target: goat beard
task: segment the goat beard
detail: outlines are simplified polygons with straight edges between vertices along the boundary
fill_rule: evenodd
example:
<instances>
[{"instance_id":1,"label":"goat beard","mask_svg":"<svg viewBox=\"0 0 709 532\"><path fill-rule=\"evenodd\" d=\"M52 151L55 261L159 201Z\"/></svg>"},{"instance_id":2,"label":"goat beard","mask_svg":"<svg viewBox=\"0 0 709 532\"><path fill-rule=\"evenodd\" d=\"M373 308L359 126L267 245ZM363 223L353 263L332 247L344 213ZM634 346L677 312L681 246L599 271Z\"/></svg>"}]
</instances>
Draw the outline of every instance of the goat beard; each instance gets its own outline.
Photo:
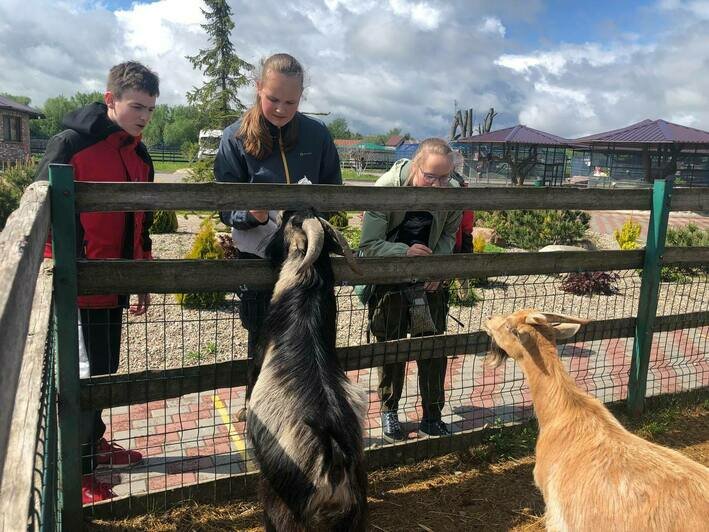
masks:
<instances>
[{"instance_id":1,"label":"goat beard","mask_svg":"<svg viewBox=\"0 0 709 532\"><path fill-rule=\"evenodd\" d=\"M501 348L499 346L491 336L490 341L491 343L490 348L486 356L484 361L484 365L489 368L494 369L498 367L507 359L509 355Z\"/></svg>"}]
</instances>

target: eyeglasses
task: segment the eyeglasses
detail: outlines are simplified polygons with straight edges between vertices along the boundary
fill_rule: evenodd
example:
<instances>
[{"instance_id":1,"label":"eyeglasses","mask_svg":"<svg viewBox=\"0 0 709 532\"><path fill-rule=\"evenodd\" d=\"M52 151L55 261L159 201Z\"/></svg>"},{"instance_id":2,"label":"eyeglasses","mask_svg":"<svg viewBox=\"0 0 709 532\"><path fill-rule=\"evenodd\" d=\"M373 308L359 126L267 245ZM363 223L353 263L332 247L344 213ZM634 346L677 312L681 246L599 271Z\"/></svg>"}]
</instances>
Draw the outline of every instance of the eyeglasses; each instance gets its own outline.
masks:
<instances>
[{"instance_id":1,"label":"eyeglasses","mask_svg":"<svg viewBox=\"0 0 709 532\"><path fill-rule=\"evenodd\" d=\"M425 172L421 168L420 170L422 175L425 181L429 184L433 184L437 182L442 186L447 185L450 179L450 173L442 176Z\"/></svg>"}]
</instances>

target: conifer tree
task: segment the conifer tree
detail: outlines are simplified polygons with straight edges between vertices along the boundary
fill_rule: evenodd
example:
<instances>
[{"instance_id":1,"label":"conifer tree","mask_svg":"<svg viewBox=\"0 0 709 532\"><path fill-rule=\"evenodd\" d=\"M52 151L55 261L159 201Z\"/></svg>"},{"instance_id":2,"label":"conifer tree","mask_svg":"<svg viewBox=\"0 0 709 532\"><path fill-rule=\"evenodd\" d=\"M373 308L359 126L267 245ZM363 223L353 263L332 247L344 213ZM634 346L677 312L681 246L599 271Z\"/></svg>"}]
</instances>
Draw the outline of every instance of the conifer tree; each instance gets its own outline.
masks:
<instances>
[{"instance_id":1,"label":"conifer tree","mask_svg":"<svg viewBox=\"0 0 709 532\"><path fill-rule=\"evenodd\" d=\"M208 9L201 9L207 20L202 26L209 36L210 48L200 50L198 54L187 57L195 69L200 70L206 79L203 85L187 93L188 102L198 107L210 127L223 128L235 121L245 108L238 96L238 88L248 84L247 73L253 69L253 65L241 59L236 53L230 39L230 33L235 26L231 17L233 13L226 0L204 0Z\"/></svg>"}]
</instances>

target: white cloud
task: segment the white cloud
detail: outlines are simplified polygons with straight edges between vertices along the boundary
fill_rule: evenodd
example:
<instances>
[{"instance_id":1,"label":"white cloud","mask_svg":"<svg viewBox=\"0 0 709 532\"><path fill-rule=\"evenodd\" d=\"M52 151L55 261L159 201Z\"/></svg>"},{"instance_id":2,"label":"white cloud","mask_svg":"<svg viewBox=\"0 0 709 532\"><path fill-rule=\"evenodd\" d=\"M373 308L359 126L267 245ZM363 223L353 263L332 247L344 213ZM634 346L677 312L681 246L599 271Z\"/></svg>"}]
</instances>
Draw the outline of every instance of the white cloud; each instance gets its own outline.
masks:
<instances>
[{"instance_id":1,"label":"white cloud","mask_svg":"<svg viewBox=\"0 0 709 532\"><path fill-rule=\"evenodd\" d=\"M394 14L399 16L408 17L415 26L424 30L433 30L437 29L441 21L441 13L439 9L426 2L414 2L407 0L389 0L389 6Z\"/></svg>"},{"instance_id":2,"label":"white cloud","mask_svg":"<svg viewBox=\"0 0 709 532\"><path fill-rule=\"evenodd\" d=\"M705 19L709 19L709 1L705 0L660 0L657 5L658 5L659 9L667 11L683 11L693 16Z\"/></svg>"},{"instance_id":3,"label":"white cloud","mask_svg":"<svg viewBox=\"0 0 709 532\"><path fill-rule=\"evenodd\" d=\"M505 37L506 29L498 17L485 17L481 26L481 30L483 33L487 33L495 35L499 35L501 37Z\"/></svg>"},{"instance_id":4,"label":"white cloud","mask_svg":"<svg viewBox=\"0 0 709 532\"><path fill-rule=\"evenodd\" d=\"M499 113L494 127L505 127L519 122L566 137L625 126L640 119L661 117L709 130L709 41L706 37L707 2L668 0L655 4L655 20L662 20L662 28L644 36L635 26L634 35L618 34L617 41L592 41L574 44L549 42L533 48L518 41L519 28L541 24L541 0L511 0L494 5L482 0L365 0L356 2L340 0L230 0L236 25L231 40L240 56L253 64L274 52L285 51L294 54L307 68L307 86L302 110L327 112L347 118L352 129L368 134L399 127L418 136L447 135L455 99L461 107L474 107L477 117L493 105ZM202 80L185 57L208 45L198 0L161 0L137 3L114 13L92 0L66 1L38 0L1 0L0 9L0 91L30 96L37 106L48 97L102 88L109 67L131 57L146 63L161 75L161 103L185 103L185 93ZM251 102L253 89L243 88L242 101Z\"/></svg>"}]
</instances>

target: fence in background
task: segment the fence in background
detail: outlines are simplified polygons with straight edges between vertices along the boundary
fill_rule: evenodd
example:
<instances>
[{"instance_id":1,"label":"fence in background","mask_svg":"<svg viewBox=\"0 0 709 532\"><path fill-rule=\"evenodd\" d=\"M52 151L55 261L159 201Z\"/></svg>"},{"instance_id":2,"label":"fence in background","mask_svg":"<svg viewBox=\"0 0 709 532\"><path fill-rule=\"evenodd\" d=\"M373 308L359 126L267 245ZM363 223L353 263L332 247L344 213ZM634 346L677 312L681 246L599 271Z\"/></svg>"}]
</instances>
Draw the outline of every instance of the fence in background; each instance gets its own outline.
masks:
<instances>
[{"instance_id":1,"label":"fence in background","mask_svg":"<svg viewBox=\"0 0 709 532\"><path fill-rule=\"evenodd\" d=\"M151 157L154 162L176 162L189 163L190 161L182 152L179 146L172 146L158 145L149 147L148 150Z\"/></svg>"},{"instance_id":2,"label":"fence in background","mask_svg":"<svg viewBox=\"0 0 709 532\"><path fill-rule=\"evenodd\" d=\"M74 261L73 211L190 210L225 210L233 207L278 209L312 207L321 210L403 210L423 203L430 209L651 209L652 215L647 251L627 251L479 254L416 259L388 258L361 259L363 277L351 273L341 259L332 260L338 282L338 356L351 377L370 389L370 405L366 425L368 460L373 467L423 458L467 446L485 432L527 419L532 411L520 369L510 362L493 371L481 364L489 341L481 330L482 317L531 306L593 318L560 353L576 382L605 401L629 400L629 408L640 412L644 397L709 386L707 336L709 317L706 275L685 284L659 283L658 269L669 264L684 266L709 264L709 248L663 248L669 193L659 183L656 190L500 189L394 189L325 186L141 184L140 191L131 183L72 183L70 167L52 166L52 197L58 217L54 218L56 342L43 343L43 373L34 373L27 388L39 390L28 428L18 436L8 423L18 423L18 406L11 415L0 408L0 432L37 447L38 464L27 462L30 483L9 492L11 478L3 472L1 510L21 500L27 511L14 516L47 516L42 523L54 525L55 507L66 530L74 530L81 520L78 440L78 411L103 408L111 439L144 452L144 464L127 470L102 469L102 479L112 480L119 497L83 510L94 515L123 515L167 506L188 498L211 501L233 497L253 489L257 473L236 413L244 404L246 336L240 322L233 290L237 285L269 286L276 276L266 261ZM477 305L452 305L446 334L377 343L365 342L366 311L352 294L351 284L408 282L414 279L476 279ZM453 436L384 444L379 425L376 367L393 362L423 361L447 357L445 420L453 427ZM125 319L121 366L116 374L77 379L76 310L65 310L78 294L151 292L157 295L148 316ZM584 297L564 293L558 284L569 271L618 271L620 295ZM1 241L35 243L21 250L25 267L2 272L2 280L17 278L17 286L35 286L45 234L25 230ZM421 413L415 364L409 364L399 411L412 430ZM24 338L6 335L5 319L25 320L29 329L29 311L8 312L7 294L1 290L2 347L19 366ZM225 303L216 310L187 310L177 305L172 293L225 291ZM52 455L56 445L51 354L57 346L62 469L58 470ZM709 210L709 191L673 191L671 210ZM20 387L11 363L0 389L2 405L17 404ZM47 212L33 224L48 227ZM5 458L10 448L0 446L0 457Z\"/></svg>"}]
</instances>

